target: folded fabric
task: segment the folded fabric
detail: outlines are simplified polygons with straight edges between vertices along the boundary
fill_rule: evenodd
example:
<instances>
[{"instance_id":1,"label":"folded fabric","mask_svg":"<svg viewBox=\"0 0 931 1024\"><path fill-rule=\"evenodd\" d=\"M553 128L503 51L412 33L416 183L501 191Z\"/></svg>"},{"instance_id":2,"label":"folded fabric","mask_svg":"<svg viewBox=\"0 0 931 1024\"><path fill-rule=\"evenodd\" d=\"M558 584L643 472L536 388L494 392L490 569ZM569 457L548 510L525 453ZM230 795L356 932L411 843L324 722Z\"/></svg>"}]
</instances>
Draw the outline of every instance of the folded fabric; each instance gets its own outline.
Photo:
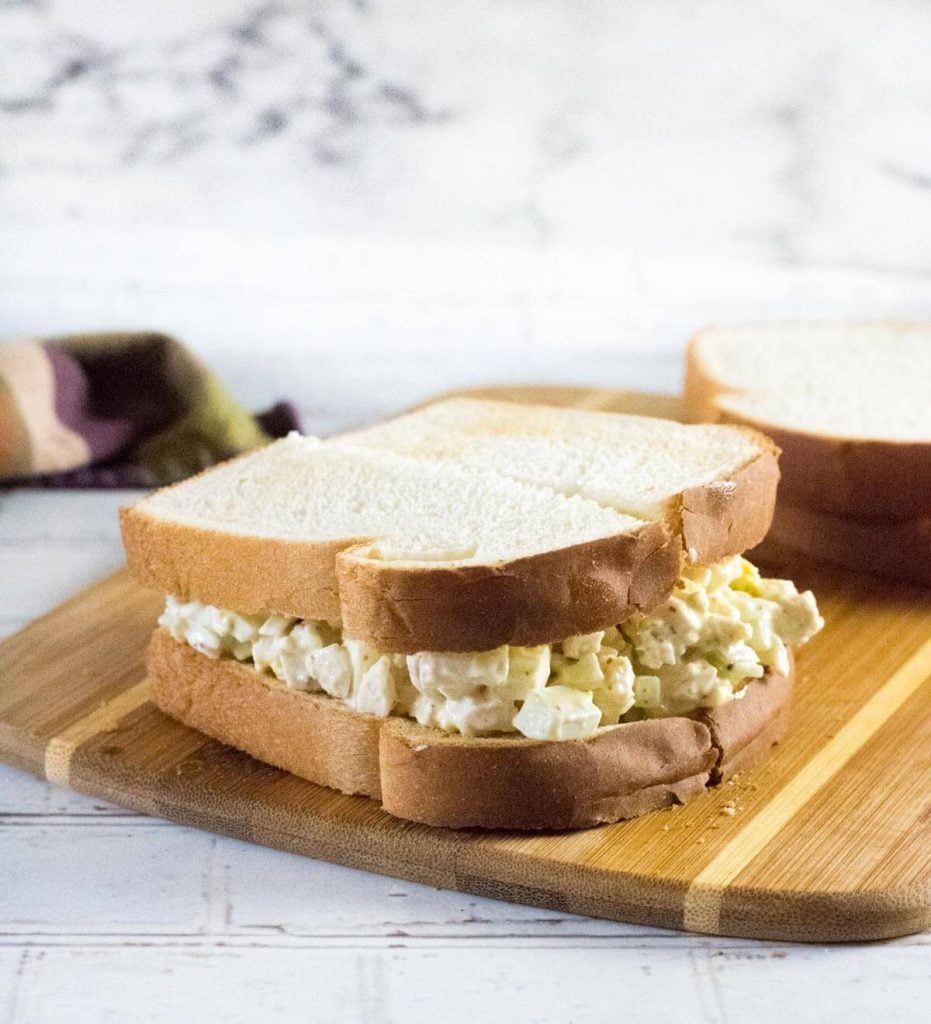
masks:
<instances>
[{"instance_id":1,"label":"folded fabric","mask_svg":"<svg viewBox=\"0 0 931 1024\"><path fill-rule=\"evenodd\" d=\"M88 334L0 346L0 484L60 487L151 487L172 483L213 464L299 428L297 413L288 402L255 416L239 406L214 375L183 345L165 334L136 332Z\"/></svg>"}]
</instances>

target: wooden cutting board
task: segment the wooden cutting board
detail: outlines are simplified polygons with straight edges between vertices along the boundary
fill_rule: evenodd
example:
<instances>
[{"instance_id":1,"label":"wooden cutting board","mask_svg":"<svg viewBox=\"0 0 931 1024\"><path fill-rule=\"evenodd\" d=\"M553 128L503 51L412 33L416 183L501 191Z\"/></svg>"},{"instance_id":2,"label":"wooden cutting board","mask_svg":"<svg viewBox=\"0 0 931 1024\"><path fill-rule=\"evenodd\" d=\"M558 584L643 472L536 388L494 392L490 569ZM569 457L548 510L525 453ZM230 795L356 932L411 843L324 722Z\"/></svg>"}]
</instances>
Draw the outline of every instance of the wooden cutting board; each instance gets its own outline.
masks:
<instances>
[{"instance_id":1,"label":"wooden cutting board","mask_svg":"<svg viewBox=\"0 0 931 1024\"><path fill-rule=\"evenodd\" d=\"M165 717L149 703L143 667L143 651L161 606L161 596L142 590L122 571L89 588L0 645L0 757L52 781L129 808L290 851L442 887L589 915L717 934L809 941L873 939L920 931L931 919L931 594L776 555L768 568L815 590L828 625L801 653L792 733L762 767L681 807L615 825L571 833L526 834L435 829L395 820L372 801L319 788L213 742ZM494 389L498 397L675 415L675 400L607 391L548 389Z\"/></svg>"}]
</instances>

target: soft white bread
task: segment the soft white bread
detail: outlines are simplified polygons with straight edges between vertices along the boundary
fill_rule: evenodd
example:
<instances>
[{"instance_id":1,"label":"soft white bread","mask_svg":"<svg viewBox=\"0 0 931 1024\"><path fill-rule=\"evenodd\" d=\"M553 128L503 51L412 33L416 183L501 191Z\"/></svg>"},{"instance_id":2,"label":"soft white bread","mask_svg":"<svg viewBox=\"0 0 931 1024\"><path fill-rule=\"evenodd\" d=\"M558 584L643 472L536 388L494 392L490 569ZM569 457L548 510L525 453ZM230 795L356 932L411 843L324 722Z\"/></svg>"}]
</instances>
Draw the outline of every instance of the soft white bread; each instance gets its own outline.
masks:
<instances>
[{"instance_id":1,"label":"soft white bread","mask_svg":"<svg viewBox=\"0 0 931 1024\"><path fill-rule=\"evenodd\" d=\"M159 492L121 514L128 563L142 583L179 597L248 613L273 612L305 618L340 620L346 634L389 652L485 650L502 644L533 645L605 628L663 600L677 578L684 548L695 561L713 561L759 542L769 526L778 475L775 449L765 438L740 428L688 427L645 418L479 403L478 420L505 439L502 449L476 456L462 429L435 425L428 410L420 429L450 438L448 454L419 455L399 438L400 455L387 442L321 442L293 437ZM588 484L572 490L569 468L563 469L560 489L543 451L523 445L537 428L554 459L562 452ZM617 479L630 475L629 499L649 518L623 512L627 500L610 481L613 455L617 455ZM461 427L470 420L461 403L447 403ZM652 485L649 470L653 450L657 453ZM596 485L611 493L596 500Z\"/></svg>"},{"instance_id":2,"label":"soft white bread","mask_svg":"<svg viewBox=\"0 0 931 1024\"><path fill-rule=\"evenodd\" d=\"M660 524L645 522L585 500L447 463L421 462L386 452L332 446L307 438L292 437L154 494L122 513L123 538L130 567L141 582L181 598L252 613L268 612L341 622L346 634L369 642L383 652L429 650L483 650L503 644L533 645L603 628L663 599L679 573L679 547Z\"/></svg>"},{"instance_id":3,"label":"soft white bread","mask_svg":"<svg viewBox=\"0 0 931 1024\"><path fill-rule=\"evenodd\" d=\"M348 434L334 442L399 453L418 460L449 461L483 471L492 471L526 484L544 485L566 496L579 495L627 515L664 524L681 538L693 561L705 564L743 551L761 540L771 514L777 476L777 449L756 431L717 426L690 426L651 417L453 397L391 421Z\"/></svg>"},{"instance_id":4,"label":"soft white bread","mask_svg":"<svg viewBox=\"0 0 931 1024\"><path fill-rule=\"evenodd\" d=\"M780 501L848 517L911 519L931 515L931 327L896 323L866 323L834 325L790 324L702 331L688 343L683 413L687 420L749 424L770 435L782 450Z\"/></svg>"},{"instance_id":5,"label":"soft white bread","mask_svg":"<svg viewBox=\"0 0 931 1024\"><path fill-rule=\"evenodd\" d=\"M757 551L763 560L780 548L802 553L854 570L931 587L931 518L882 521L837 516L780 502L777 507L769 535Z\"/></svg>"},{"instance_id":6,"label":"soft white bread","mask_svg":"<svg viewBox=\"0 0 931 1024\"><path fill-rule=\"evenodd\" d=\"M589 739L549 742L509 736L470 738L422 728L408 718L382 718L353 711L334 698L291 690L272 677L231 659L212 660L157 629L149 648L148 665L154 702L168 714L218 740L319 785L379 799L387 812L411 820L442 826L531 829L579 828L623 819L689 799L710 784L758 761L785 733L792 680L771 673L751 685L742 699L692 718L674 717L605 727Z\"/></svg>"}]
</instances>

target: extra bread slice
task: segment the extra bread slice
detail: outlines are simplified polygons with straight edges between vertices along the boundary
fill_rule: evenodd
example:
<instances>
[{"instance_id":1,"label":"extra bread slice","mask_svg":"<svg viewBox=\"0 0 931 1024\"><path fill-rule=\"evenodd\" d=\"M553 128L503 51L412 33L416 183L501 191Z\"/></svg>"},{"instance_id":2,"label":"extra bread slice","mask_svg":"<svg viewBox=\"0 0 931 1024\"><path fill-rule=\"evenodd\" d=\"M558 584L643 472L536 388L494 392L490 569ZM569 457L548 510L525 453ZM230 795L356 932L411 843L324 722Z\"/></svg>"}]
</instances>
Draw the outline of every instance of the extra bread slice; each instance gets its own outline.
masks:
<instances>
[{"instance_id":1,"label":"extra bread slice","mask_svg":"<svg viewBox=\"0 0 931 1024\"><path fill-rule=\"evenodd\" d=\"M505 644L532 645L602 628L663 599L679 573L680 547L661 524L644 522L589 501L451 464L417 461L387 452L332 446L307 438L292 437L154 494L122 513L123 538L130 567L141 582L165 592L245 613L269 612L341 622L347 635L370 642L381 651L482 650Z\"/></svg>"},{"instance_id":2,"label":"extra bread slice","mask_svg":"<svg viewBox=\"0 0 931 1024\"><path fill-rule=\"evenodd\" d=\"M695 561L713 561L759 542L769 526L777 481L776 451L766 439L742 428L685 426L641 417L454 400L372 432L330 442L293 437L150 496L121 515L128 564L142 583L174 595L246 613L268 612L341 622L347 634L389 652L483 650L503 644L534 645L605 628L663 600L678 576L684 551ZM418 438L435 438L438 451L404 440L412 425Z\"/></svg>"},{"instance_id":3,"label":"extra bread slice","mask_svg":"<svg viewBox=\"0 0 931 1024\"><path fill-rule=\"evenodd\" d=\"M781 503L777 507L770 532L758 551L761 557L776 550L774 545L833 563L849 569L931 587L931 518L882 521L842 517Z\"/></svg>"},{"instance_id":4,"label":"extra bread slice","mask_svg":"<svg viewBox=\"0 0 931 1024\"><path fill-rule=\"evenodd\" d=\"M394 452L420 460L446 461L501 474L525 484L543 484L564 495L579 495L627 515L664 524L681 539L694 562L709 563L746 550L764 537L770 519L778 479L777 448L756 431L717 426L691 426L651 417L454 397L376 426L346 435L335 442Z\"/></svg>"},{"instance_id":5,"label":"extra bread slice","mask_svg":"<svg viewBox=\"0 0 931 1024\"><path fill-rule=\"evenodd\" d=\"M401 718L380 718L355 712L329 696L291 691L276 679L232 660L211 660L158 629L150 643L148 665L154 702L166 713L209 736L319 785L380 800L386 811L409 820L442 826L523 829L579 828L624 819L687 800L730 771L748 768L784 733L792 680L771 675L751 684L743 700L695 718L669 718L608 727L589 739L549 742L516 737L470 738L446 735Z\"/></svg>"},{"instance_id":6,"label":"extra bread slice","mask_svg":"<svg viewBox=\"0 0 931 1024\"><path fill-rule=\"evenodd\" d=\"M691 421L746 423L770 435L782 450L780 502L848 517L913 519L931 516L931 326L899 323L857 323L833 325L788 324L700 332L688 343L684 416Z\"/></svg>"}]
</instances>

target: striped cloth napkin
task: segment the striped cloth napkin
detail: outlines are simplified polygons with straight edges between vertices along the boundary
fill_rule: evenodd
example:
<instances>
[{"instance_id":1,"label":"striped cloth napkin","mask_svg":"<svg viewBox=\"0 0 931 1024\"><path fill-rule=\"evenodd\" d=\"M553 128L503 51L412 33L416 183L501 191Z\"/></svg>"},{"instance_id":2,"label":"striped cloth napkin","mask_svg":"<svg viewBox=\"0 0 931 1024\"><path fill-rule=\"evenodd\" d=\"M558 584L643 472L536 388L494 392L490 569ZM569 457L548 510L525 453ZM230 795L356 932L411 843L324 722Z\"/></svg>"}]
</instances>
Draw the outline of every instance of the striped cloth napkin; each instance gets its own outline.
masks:
<instances>
[{"instance_id":1,"label":"striped cloth napkin","mask_svg":"<svg viewBox=\"0 0 931 1024\"><path fill-rule=\"evenodd\" d=\"M58 487L152 487L174 482L213 464L299 428L297 413L289 403L281 403L262 414L252 415L235 402L216 377L183 345L167 335L140 332L79 335L0 346L0 486L20 485Z\"/></svg>"}]
</instances>

